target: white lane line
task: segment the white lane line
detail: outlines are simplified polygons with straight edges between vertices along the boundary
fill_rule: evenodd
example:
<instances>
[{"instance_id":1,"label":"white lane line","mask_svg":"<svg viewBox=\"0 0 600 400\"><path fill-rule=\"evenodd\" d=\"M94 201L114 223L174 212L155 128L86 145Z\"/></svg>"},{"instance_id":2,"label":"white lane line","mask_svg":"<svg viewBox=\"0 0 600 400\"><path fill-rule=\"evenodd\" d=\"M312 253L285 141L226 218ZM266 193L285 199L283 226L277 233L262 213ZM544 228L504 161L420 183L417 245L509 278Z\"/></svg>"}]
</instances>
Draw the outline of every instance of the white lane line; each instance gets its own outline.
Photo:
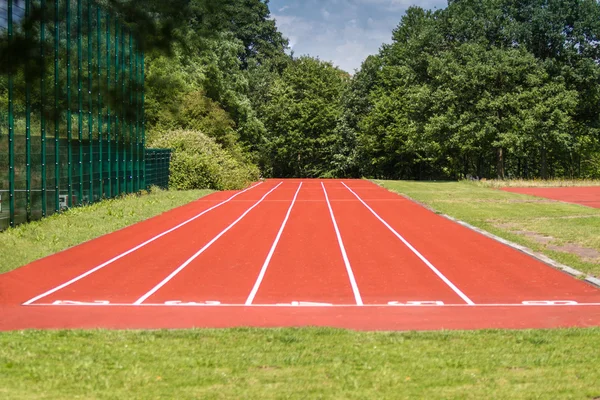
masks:
<instances>
[{"instance_id":1,"label":"white lane line","mask_svg":"<svg viewBox=\"0 0 600 400\"><path fill-rule=\"evenodd\" d=\"M399 239L424 263L461 298L469 305L475 305L475 303L447 278L428 260L415 248L401 235L382 218L359 196L349 187L343 182L342 183L364 206L381 222Z\"/></svg>"},{"instance_id":2,"label":"white lane line","mask_svg":"<svg viewBox=\"0 0 600 400\"><path fill-rule=\"evenodd\" d=\"M262 184L264 182L260 182L246 189L235 194L224 201L213 206L191 218L176 226L159 234L135 247L128 250L98 266L84 273L69 281L58 286L23 303L23 305L29 305L34 302L58 291L90 275L103 268L128 255L140 249L162 237L186 225L213 210L229 202L238 196Z\"/></svg>"},{"instance_id":3,"label":"white lane line","mask_svg":"<svg viewBox=\"0 0 600 400\"><path fill-rule=\"evenodd\" d=\"M363 302L351 267L342 239L335 217L331 206L328 195L323 182L321 184L329 210L330 214L334 227L338 242L343 258L348 275L354 295L355 299L357 305L362 306Z\"/></svg>"},{"instance_id":4,"label":"white lane line","mask_svg":"<svg viewBox=\"0 0 600 400\"><path fill-rule=\"evenodd\" d=\"M284 183L281 182L264 195L261 199L248 209L237 219L222 231L203 247L157 285L152 289L137 300L133 305L140 305L147 299L160 289L198 257L220 238L244 218L249 213L262 202L270 194L282 185Z\"/></svg>"},{"instance_id":5,"label":"white lane line","mask_svg":"<svg viewBox=\"0 0 600 400\"><path fill-rule=\"evenodd\" d=\"M245 303L247 305L252 305L252 304L261 284L269 264L286 225L299 193L302 187L303 183L301 182L295 194L280 228L277 235L267 256L262 267L254 286Z\"/></svg>"}]
</instances>

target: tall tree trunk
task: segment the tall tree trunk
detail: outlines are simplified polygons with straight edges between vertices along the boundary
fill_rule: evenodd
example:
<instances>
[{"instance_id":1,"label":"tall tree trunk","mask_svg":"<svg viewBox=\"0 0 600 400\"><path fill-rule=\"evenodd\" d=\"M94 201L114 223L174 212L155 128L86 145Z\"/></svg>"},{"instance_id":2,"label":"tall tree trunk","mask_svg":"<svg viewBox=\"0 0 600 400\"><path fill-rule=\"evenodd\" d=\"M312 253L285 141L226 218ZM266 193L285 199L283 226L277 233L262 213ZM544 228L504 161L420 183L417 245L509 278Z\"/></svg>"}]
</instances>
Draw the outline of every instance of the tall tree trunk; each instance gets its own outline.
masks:
<instances>
[{"instance_id":1,"label":"tall tree trunk","mask_svg":"<svg viewBox=\"0 0 600 400\"><path fill-rule=\"evenodd\" d=\"M504 148L500 147L497 150L497 166L496 170L498 179L504 180L505 176L504 163L504 156L503 149Z\"/></svg>"},{"instance_id":2,"label":"tall tree trunk","mask_svg":"<svg viewBox=\"0 0 600 400\"><path fill-rule=\"evenodd\" d=\"M541 178L545 180L548 176L547 165L547 152L544 144L542 144L541 153Z\"/></svg>"}]
</instances>

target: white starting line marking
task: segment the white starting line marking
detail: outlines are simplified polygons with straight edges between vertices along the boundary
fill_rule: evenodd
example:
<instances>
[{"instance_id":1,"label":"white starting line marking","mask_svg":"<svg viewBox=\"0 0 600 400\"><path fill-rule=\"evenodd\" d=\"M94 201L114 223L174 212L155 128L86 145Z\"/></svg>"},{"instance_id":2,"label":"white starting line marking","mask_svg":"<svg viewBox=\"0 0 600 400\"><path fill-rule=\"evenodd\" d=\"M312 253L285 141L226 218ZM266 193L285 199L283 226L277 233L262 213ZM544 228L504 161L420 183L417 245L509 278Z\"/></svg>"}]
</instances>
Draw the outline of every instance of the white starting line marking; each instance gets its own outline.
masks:
<instances>
[{"instance_id":1,"label":"white starting line marking","mask_svg":"<svg viewBox=\"0 0 600 400\"><path fill-rule=\"evenodd\" d=\"M170 301L168 301L163 304L166 306L220 306L222 302L216 301L194 302L171 301Z\"/></svg>"},{"instance_id":2,"label":"white starting line marking","mask_svg":"<svg viewBox=\"0 0 600 400\"><path fill-rule=\"evenodd\" d=\"M314 302L293 301L289 303L263 304L254 304L250 305L242 304L225 304L218 301L185 302L183 301L167 301L163 303L145 303L140 305L131 303L112 303L106 300L100 300L88 302L83 301L63 300L58 300L51 303L38 303L26 305L31 307L40 306L51 306L66 307L83 306L87 307L91 306L96 307L202 307L206 308L215 307L223 307L250 308L255 307L264 308L275 307L279 308L292 307L313 307L317 308L324 307L347 308L373 307L378 308L400 308L404 307L413 308L428 308L432 307L453 308L485 307L489 308L500 307L511 307L515 308L528 307L599 307L600 303L580 303L570 300L538 301L524 301L521 303L516 303L478 304L474 306L466 304L446 304L441 301L411 301L405 302L391 301L386 304L364 304L362 307L355 304L338 304Z\"/></svg>"},{"instance_id":3,"label":"white starting line marking","mask_svg":"<svg viewBox=\"0 0 600 400\"><path fill-rule=\"evenodd\" d=\"M523 305L536 306L554 306L575 305L579 305L579 303L575 301L569 300L558 300L548 301L542 300L540 301L523 301L522 303Z\"/></svg>"},{"instance_id":4,"label":"white starting line marking","mask_svg":"<svg viewBox=\"0 0 600 400\"><path fill-rule=\"evenodd\" d=\"M53 301L52 305L58 305L62 306L66 305L71 306L104 306L111 305L110 301L100 300L98 301L88 302L73 301L67 300L58 300L54 302Z\"/></svg>"},{"instance_id":5,"label":"white starting line marking","mask_svg":"<svg viewBox=\"0 0 600 400\"><path fill-rule=\"evenodd\" d=\"M404 303L396 301L387 302L389 306L445 306L444 302L440 301L411 301Z\"/></svg>"},{"instance_id":6,"label":"white starting line marking","mask_svg":"<svg viewBox=\"0 0 600 400\"><path fill-rule=\"evenodd\" d=\"M292 303L282 303L276 304L276 306L281 307L330 307L334 306L333 304L329 303L307 302L295 301L290 302ZM358 305L354 305L352 306L356 306Z\"/></svg>"}]
</instances>

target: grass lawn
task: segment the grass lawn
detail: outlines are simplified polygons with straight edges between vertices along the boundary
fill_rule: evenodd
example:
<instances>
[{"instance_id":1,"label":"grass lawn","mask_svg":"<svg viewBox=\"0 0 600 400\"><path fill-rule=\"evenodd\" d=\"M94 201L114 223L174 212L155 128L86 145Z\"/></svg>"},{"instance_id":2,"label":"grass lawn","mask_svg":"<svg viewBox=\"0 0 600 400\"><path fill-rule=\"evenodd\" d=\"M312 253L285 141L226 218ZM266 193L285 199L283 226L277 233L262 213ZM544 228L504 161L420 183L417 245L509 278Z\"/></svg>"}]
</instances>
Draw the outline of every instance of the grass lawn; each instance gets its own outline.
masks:
<instances>
[{"instance_id":1,"label":"grass lawn","mask_svg":"<svg viewBox=\"0 0 600 400\"><path fill-rule=\"evenodd\" d=\"M487 187L480 183L462 182L419 182L397 181L375 181L381 185L427 205L438 212L449 215L509 240L523 245L565 264L595 276L600 276L600 209L589 208L584 206L568 204L519 194L510 193Z\"/></svg>"},{"instance_id":2,"label":"grass lawn","mask_svg":"<svg viewBox=\"0 0 600 400\"><path fill-rule=\"evenodd\" d=\"M328 329L296 329L274 330L237 329L220 331L212 330L129 332L89 331L12 332L0 335L0 396L4 399L272 399L279 398L302 399L324 398L347 399L592 399L600 396L600 370L596 350L600 336L600 329L508 332L498 331L419 333L365 333Z\"/></svg>"},{"instance_id":3,"label":"grass lawn","mask_svg":"<svg viewBox=\"0 0 600 400\"><path fill-rule=\"evenodd\" d=\"M160 214L164 212L190 202L211 193L207 190L173 192L156 189L151 192L138 195L130 195L115 199L106 200L89 206L70 209L66 212L54 215L40 221L24 224L0 233L0 274L7 272L41 258L55 253Z\"/></svg>"}]
</instances>

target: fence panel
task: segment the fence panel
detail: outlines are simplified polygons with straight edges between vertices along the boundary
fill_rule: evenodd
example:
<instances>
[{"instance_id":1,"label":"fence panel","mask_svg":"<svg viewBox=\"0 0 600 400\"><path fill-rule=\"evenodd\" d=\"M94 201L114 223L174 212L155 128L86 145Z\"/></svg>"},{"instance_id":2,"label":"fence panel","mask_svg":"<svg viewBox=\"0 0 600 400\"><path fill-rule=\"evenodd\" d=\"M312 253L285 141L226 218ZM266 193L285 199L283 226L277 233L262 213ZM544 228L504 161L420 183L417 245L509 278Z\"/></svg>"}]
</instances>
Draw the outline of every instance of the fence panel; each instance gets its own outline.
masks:
<instances>
[{"instance_id":1,"label":"fence panel","mask_svg":"<svg viewBox=\"0 0 600 400\"><path fill-rule=\"evenodd\" d=\"M145 162L146 164L145 187L149 188L152 186L156 186L167 190L169 186L171 153L171 149L145 149Z\"/></svg>"},{"instance_id":2,"label":"fence panel","mask_svg":"<svg viewBox=\"0 0 600 400\"><path fill-rule=\"evenodd\" d=\"M0 0L0 39L9 45L25 40L36 45L28 50L26 65L8 66L7 71L0 76L0 230L21 223L42 218L66 208L145 189L143 100L144 58L134 37L121 23L118 15L110 15L94 0ZM32 15L31 24L23 23Z\"/></svg>"}]
</instances>

